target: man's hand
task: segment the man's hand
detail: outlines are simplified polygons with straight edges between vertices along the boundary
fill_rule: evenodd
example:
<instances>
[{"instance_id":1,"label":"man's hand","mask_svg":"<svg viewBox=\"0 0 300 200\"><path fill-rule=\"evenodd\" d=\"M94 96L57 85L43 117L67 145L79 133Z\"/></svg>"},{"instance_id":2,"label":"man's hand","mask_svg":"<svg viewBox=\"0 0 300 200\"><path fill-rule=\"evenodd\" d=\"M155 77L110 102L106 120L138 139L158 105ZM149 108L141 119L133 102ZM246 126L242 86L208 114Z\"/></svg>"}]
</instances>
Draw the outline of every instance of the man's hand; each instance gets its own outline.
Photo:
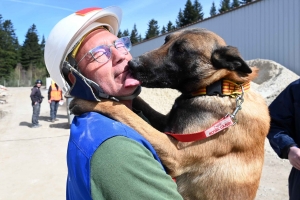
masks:
<instances>
[{"instance_id":1,"label":"man's hand","mask_svg":"<svg viewBox=\"0 0 300 200\"><path fill-rule=\"evenodd\" d=\"M299 170L300 170L300 149L298 147L294 146L292 147L290 147L290 152L289 150L288 158L292 166Z\"/></svg>"}]
</instances>

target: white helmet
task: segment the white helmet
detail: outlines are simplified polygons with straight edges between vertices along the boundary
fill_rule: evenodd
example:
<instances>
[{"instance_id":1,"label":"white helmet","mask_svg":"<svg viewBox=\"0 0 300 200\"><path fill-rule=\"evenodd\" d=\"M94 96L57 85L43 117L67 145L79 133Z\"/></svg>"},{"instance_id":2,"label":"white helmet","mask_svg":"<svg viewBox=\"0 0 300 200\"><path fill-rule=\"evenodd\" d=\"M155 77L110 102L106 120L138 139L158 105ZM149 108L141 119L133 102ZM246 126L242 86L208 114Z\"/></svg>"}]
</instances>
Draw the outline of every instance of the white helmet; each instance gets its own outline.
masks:
<instances>
[{"instance_id":1,"label":"white helmet","mask_svg":"<svg viewBox=\"0 0 300 200\"><path fill-rule=\"evenodd\" d=\"M71 93L72 96L78 96L88 100L100 100L96 97L101 97L108 98L108 95L103 95L94 94L93 90L96 83L87 79L82 75L66 61L66 58L83 36L99 26L105 26L113 34L117 36L122 16L122 12L120 8L112 6L103 9L99 8L89 8L78 11L64 18L56 24L50 33L45 45L45 51L44 56L47 69L52 79L62 88L64 92L70 92L76 84L77 90L74 94ZM70 72L71 70L76 79L76 83L70 88L71 84L67 84L68 80L63 71L66 65L68 65ZM90 93L87 95L83 95L80 93ZM96 86L100 91L99 86ZM84 91L88 89L91 91Z\"/></svg>"}]
</instances>

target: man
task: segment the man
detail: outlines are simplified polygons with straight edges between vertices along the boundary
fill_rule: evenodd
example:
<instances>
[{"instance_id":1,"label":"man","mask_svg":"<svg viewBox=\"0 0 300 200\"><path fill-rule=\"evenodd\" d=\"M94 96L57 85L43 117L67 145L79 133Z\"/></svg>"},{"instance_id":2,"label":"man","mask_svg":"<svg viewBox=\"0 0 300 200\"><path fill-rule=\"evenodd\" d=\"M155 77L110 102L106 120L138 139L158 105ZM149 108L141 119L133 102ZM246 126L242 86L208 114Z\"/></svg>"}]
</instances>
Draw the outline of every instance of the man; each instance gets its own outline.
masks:
<instances>
[{"instance_id":1,"label":"man","mask_svg":"<svg viewBox=\"0 0 300 200\"><path fill-rule=\"evenodd\" d=\"M271 118L271 124L269 133L267 137L268 137L270 144L279 157L283 159L288 159L293 167L290 173L289 178L289 194L290 200L300 200L300 192L299 188L300 182L300 151L299 147L300 141L300 125L299 121L300 117L300 78L290 84L287 88L282 91L269 107Z\"/></svg>"},{"instance_id":2,"label":"man","mask_svg":"<svg viewBox=\"0 0 300 200\"><path fill-rule=\"evenodd\" d=\"M38 121L40 113L40 104L41 104L44 97L41 94L40 88L42 84L42 82L39 78L38 81L37 79L34 86L31 90L30 98L31 98L33 110L32 119L32 124L31 128L37 128L41 126Z\"/></svg>"},{"instance_id":3,"label":"man","mask_svg":"<svg viewBox=\"0 0 300 200\"><path fill-rule=\"evenodd\" d=\"M67 184L67 199L128 199L132 200L139 199L183 199L176 190L176 185L171 178L165 171L155 151L150 143L135 131L129 127L97 113L91 112L75 117L71 125L71 131L67 154L68 173ZM132 109L132 101L140 92L140 83L131 77L127 64L132 57L129 52L131 45L129 37L116 38L121 20L121 10L117 7L109 7L104 9L96 8L88 8L77 12L61 20L52 30L46 43L45 50L45 59L46 65L52 79L72 96L92 101L99 101L103 98L121 102Z\"/></svg>"},{"instance_id":4,"label":"man","mask_svg":"<svg viewBox=\"0 0 300 200\"><path fill-rule=\"evenodd\" d=\"M60 101L64 100L63 99L62 95L62 91L58 85L53 81L49 87L48 92L48 102L50 105L50 119L49 121L53 122L58 121L57 116L57 112Z\"/></svg>"}]
</instances>

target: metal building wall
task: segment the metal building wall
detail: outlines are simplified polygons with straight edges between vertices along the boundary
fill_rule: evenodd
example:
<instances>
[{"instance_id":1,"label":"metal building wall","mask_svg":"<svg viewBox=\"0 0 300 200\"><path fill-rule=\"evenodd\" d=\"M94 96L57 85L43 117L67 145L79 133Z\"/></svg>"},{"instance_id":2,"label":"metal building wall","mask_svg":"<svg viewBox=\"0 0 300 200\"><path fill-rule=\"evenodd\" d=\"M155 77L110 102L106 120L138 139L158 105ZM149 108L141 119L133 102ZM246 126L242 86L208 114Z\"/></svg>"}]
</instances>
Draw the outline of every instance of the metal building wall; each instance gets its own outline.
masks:
<instances>
[{"instance_id":1,"label":"metal building wall","mask_svg":"<svg viewBox=\"0 0 300 200\"><path fill-rule=\"evenodd\" d=\"M195 27L205 28L214 32L221 36L226 42L229 45L238 47L241 54L245 60L258 59L269 59L279 63L296 73L300 76L300 0L259 0L249 4L238 8L229 12L207 19L183 28L197 28ZM164 39L166 35L162 35L162 36L146 41L134 46L131 52L134 57L158 47L164 43Z\"/></svg>"}]
</instances>

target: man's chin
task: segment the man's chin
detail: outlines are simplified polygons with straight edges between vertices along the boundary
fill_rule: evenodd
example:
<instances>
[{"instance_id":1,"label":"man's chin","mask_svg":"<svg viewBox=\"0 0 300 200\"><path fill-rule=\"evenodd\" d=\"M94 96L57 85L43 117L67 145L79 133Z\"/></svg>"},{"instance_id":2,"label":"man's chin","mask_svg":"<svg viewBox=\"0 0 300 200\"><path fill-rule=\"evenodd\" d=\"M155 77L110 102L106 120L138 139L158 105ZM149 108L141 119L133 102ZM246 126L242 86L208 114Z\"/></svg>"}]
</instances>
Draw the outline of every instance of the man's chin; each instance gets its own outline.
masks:
<instances>
[{"instance_id":1,"label":"man's chin","mask_svg":"<svg viewBox=\"0 0 300 200\"><path fill-rule=\"evenodd\" d=\"M125 86L124 89L124 93L122 94L126 94L121 96L125 96L132 95L136 90L139 86L140 85L136 85L134 86Z\"/></svg>"}]
</instances>

